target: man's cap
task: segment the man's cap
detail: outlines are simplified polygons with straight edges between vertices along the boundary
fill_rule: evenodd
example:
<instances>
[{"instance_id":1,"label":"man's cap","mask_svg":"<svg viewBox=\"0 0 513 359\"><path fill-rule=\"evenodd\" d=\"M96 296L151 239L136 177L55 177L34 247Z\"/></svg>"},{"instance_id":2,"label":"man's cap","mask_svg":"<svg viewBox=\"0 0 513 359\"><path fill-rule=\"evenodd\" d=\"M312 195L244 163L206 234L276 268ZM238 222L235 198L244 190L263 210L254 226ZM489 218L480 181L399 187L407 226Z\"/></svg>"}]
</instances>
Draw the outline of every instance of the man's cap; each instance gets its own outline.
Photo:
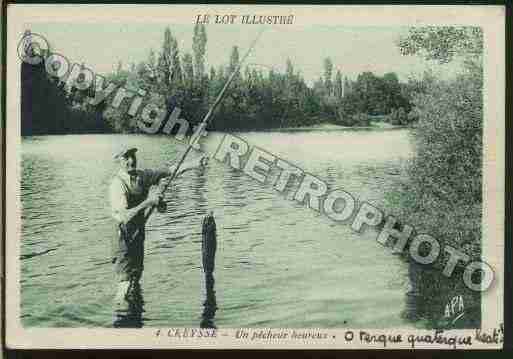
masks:
<instances>
[{"instance_id":1,"label":"man's cap","mask_svg":"<svg viewBox=\"0 0 513 359\"><path fill-rule=\"evenodd\" d=\"M122 157L124 157L132 153L133 153L137 152L137 148L129 146L123 146L117 151L115 153L113 157L114 159L118 159Z\"/></svg>"}]
</instances>

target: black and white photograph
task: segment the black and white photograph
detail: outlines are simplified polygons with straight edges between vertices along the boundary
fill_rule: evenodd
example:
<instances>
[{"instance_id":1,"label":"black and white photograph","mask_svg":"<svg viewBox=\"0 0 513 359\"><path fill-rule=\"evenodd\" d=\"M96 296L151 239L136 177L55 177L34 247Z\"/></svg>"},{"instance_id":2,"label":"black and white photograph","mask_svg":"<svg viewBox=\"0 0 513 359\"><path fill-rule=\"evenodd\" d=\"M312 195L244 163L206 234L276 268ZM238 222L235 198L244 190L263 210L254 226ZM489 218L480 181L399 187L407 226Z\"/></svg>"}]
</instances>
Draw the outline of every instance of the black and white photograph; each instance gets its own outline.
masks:
<instances>
[{"instance_id":1,"label":"black and white photograph","mask_svg":"<svg viewBox=\"0 0 513 359\"><path fill-rule=\"evenodd\" d=\"M122 347L159 348L260 348L465 349L502 347L504 209L504 8L497 6L395 7L331 6L67 5L9 5L8 9L6 138L6 344L14 348Z\"/></svg>"}]
</instances>

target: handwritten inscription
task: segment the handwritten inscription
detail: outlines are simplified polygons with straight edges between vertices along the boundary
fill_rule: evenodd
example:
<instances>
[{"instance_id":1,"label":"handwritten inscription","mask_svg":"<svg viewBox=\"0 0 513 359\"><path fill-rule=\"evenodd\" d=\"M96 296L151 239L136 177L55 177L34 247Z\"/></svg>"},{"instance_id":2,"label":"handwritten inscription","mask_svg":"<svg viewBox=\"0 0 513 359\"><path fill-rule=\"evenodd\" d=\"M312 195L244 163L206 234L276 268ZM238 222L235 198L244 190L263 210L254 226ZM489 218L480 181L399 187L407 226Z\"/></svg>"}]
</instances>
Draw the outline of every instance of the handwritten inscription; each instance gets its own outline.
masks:
<instances>
[{"instance_id":1,"label":"handwritten inscription","mask_svg":"<svg viewBox=\"0 0 513 359\"><path fill-rule=\"evenodd\" d=\"M360 342L367 344L377 343L383 345L383 347L387 347L387 343L398 343L402 342L402 336L400 335L387 335L383 334L379 335L375 335L368 333L364 331L360 331L359 334Z\"/></svg>"},{"instance_id":2,"label":"handwritten inscription","mask_svg":"<svg viewBox=\"0 0 513 359\"><path fill-rule=\"evenodd\" d=\"M476 329L475 338L475 340L482 343L491 344L496 344L503 343L503 337L504 333L503 324L502 325L501 323L500 328L494 328L492 333L483 332L481 329Z\"/></svg>"},{"instance_id":3,"label":"handwritten inscription","mask_svg":"<svg viewBox=\"0 0 513 359\"><path fill-rule=\"evenodd\" d=\"M434 335L408 335L408 342L411 346L411 348L415 348L415 345L420 344L431 344L446 345L454 349L458 346L472 346L472 336L465 336L461 337L457 335L444 335L444 330L436 330Z\"/></svg>"}]
</instances>

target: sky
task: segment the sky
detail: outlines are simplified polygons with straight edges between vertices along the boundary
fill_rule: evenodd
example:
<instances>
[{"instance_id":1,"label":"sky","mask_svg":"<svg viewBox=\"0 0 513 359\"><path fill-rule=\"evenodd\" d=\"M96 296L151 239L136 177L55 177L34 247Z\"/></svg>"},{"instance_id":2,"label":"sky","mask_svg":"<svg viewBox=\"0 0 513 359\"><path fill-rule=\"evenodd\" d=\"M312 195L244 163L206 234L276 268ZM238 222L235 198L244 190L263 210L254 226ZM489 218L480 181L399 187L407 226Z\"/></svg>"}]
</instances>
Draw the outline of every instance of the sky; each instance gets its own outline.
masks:
<instances>
[{"instance_id":1,"label":"sky","mask_svg":"<svg viewBox=\"0 0 513 359\"><path fill-rule=\"evenodd\" d=\"M246 65L259 68L265 71L272 68L278 71L284 71L287 58L290 58L296 70L300 71L307 82L311 84L323 74L323 59L330 56L334 65L334 73L339 70L350 79L355 79L359 73L370 71L377 75L395 71L403 82L412 74L421 74L429 68L442 76L450 76L456 69L456 64L440 65L416 56L402 56L397 45L398 38L409 31L404 27L366 27L316 26L295 26L267 27L246 61ZM181 54L192 51L193 25L185 24L153 23L143 23L139 21L131 23L43 23L39 22L27 25L33 33L38 33L46 38L54 51L66 56L72 62L83 63L96 73L107 74L117 67L118 62L122 61L124 68L128 68L130 63L137 63L147 58L151 48L158 53L162 44L165 28L169 26L173 35L177 39ZM207 35L206 64L208 68L228 63L232 46L237 45L242 56L261 28L255 26L241 25L224 26L206 25Z\"/></svg>"}]
</instances>

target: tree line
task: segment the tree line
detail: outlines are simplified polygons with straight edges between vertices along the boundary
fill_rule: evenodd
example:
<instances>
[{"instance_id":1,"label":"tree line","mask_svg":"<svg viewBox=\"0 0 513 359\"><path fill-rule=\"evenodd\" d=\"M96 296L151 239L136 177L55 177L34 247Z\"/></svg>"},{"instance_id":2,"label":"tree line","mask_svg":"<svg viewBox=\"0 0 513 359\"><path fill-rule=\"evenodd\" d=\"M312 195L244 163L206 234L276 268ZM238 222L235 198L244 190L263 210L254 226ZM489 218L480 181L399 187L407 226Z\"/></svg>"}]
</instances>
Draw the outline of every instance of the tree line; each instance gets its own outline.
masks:
<instances>
[{"instance_id":1,"label":"tree line","mask_svg":"<svg viewBox=\"0 0 513 359\"><path fill-rule=\"evenodd\" d=\"M388 122L395 125L406 125L416 120L412 107L412 100L415 93L422 90L422 84L413 78L402 84L394 72L378 76L370 72L361 73L355 80L348 80L339 69L334 74L334 65L329 57L322 62L322 75L311 87L307 84L301 73L288 58L284 73L262 66L246 66L237 74L224 99L218 108L210 130L253 130L307 126L329 123L347 126L368 126L372 120ZM160 51L151 50L145 60L125 68L122 62L118 63L117 69L105 76L107 80L132 91L146 93L146 100L164 108L180 106L184 118L194 124L199 123L240 61L239 47L233 46L226 65L206 69L207 45L207 34L204 24L195 24L191 51L182 53L169 27L165 29ZM134 118L128 114L125 108L115 109L106 105L92 106L86 100L91 94L91 90L81 91L49 76L45 71L43 63L38 66L22 63L22 135L41 134L122 132L127 133L139 131Z\"/></svg>"}]
</instances>

